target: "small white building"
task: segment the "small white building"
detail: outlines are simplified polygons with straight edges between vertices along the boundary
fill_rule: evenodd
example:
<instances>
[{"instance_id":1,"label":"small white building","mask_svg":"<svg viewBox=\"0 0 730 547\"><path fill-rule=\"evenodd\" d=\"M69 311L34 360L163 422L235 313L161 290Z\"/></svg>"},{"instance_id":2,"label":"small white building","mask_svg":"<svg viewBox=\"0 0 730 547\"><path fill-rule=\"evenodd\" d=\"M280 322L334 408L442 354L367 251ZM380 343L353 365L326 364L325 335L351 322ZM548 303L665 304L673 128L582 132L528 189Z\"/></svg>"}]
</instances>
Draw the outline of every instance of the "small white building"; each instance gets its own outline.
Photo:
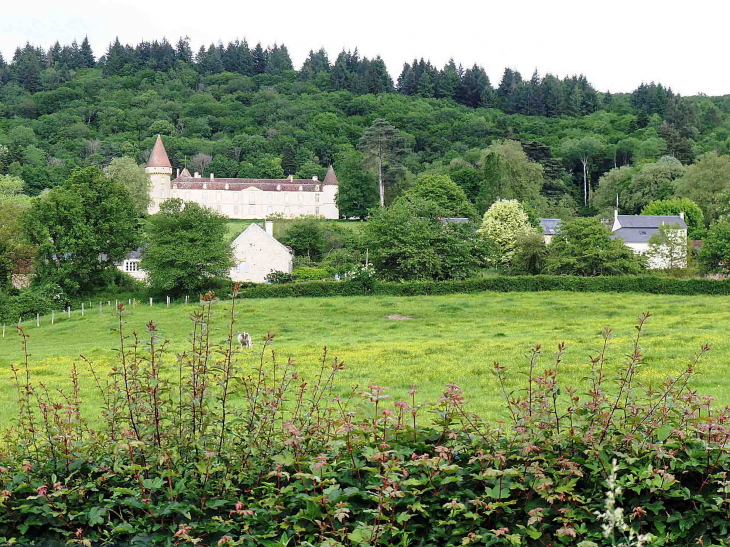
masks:
<instances>
[{"instance_id":1,"label":"small white building","mask_svg":"<svg viewBox=\"0 0 730 547\"><path fill-rule=\"evenodd\" d=\"M550 244L553 238L557 233L560 227L562 220L553 218L539 218L540 226L543 233L543 239L545 244L548 245Z\"/></svg>"},{"instance_id":2,"label":"small white building","mask_svg":"<svg viewBox=\"0 0 730 547\"><path fill-rule=\"evenodd\" d=\"M141 255L142 249L140 248L130 252L121 262L115 262L114 265L121 271L129 275L137 280L144 281L146 280L148 275L145 270L140 269L139 265L141 260ZM106 255L101 255L101 260L106 260Z\"/></svg>"},{"instance_id":3,"label":"small white building","mask_svg":"<svg viewBox=\"0 0 730 547\"><path fill-rule=\"evenodd\" d=\"M294 253L292 249L284 245L273 237L273 222L265 221L265 231L256 223L252 224L232 242L235 266L230 270L230 277L233 281L244 282L265 282L267 275L274 271L281 271L287 273L292 273Z\"/></svg>"},{"instance_id":4,"label":"small white building","mask_svg":"<svg viewBox=\"0 0 730 547\"><path fill-rule=\"evenodd\" d=\"M635 254L644 255L649 249L650 240L653 235L659 233L659 228L664 225L676 228L678 237L684 241L684 260L680 260L682 267L686 266L687 228L683 211L678 215L619 215L616 209L614 215L614 221L612 227L612 238L621 238L627 247L632 249ZM665 254L660 250L659 256L651 257L646 265L651 269L665 269L669 267Z\"/></svg>"}]
</instances>

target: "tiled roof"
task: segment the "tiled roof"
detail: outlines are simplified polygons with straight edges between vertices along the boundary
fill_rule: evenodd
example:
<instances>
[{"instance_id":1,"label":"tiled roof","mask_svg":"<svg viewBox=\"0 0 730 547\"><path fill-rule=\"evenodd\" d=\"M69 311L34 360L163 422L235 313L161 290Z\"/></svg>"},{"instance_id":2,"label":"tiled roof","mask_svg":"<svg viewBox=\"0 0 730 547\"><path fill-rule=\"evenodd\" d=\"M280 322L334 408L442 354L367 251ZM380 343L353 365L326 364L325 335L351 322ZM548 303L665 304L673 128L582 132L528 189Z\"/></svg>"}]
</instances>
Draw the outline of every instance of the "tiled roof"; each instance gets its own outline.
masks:
<instances>
[{"instance_id":1,"label":"tiled roof","mask_svg":"<svg viewBox=\"0 0 730 547\"><path fill-rule=\"evenodd\" d=\"M539 222L544 235L555 235L559 229L561 223L561 219L545 218L540 218Z\"/></svg>"},{"instance_id":2,"label":"tiled roof","mask_svg":"<svg viewBox=\"0 0 730 547\"><path fill-rule=\"evenodd\" d=\"M329 185L339 185L339 182L337 178L332 165L329 165L328 170L324 179L324 184Z\"/></svg>"},{"instance_id":3,"label":"tiled roof","mask_svg":"<svg viewBox=\"0 0 730 547\"><path fill-rule=\"evenodd\" d=\"M669 225L679 224L680 229L688 229L684 219L677 215L618 215L618 221L622 228L657 228L664 224Z\"/></svg>"},{"instance_id":4,"label":"tiled roof","mask_svg":"<svg viewBox=\"0 0 730 547\"><path fill-rule=\"evenodd\" d=\"M659 230L656 228L620 228L611 234L612 239L619 238L623 239L625 243L648 243L652 235L657 234Z\"/></svg>"},{"instance_id":5,"label":"tiled roof","mask_svg":"<svg viewBox=\"0 0 730 547\"><path fill-rule=\"evenodd\" d=\"M161 139L160 135L158 135L155 144L148 160L147 167L163 167L170 168L172 167L168 157Z\"/></svg>"},{"instance_id":6,"label":"tiled roof","mask_svg":"<svg viewBox=\"0 0 730 547\"><path fill-rule=\"evenodd\" d=\"M178 178L191 178L192 176L188 169L186 168L184 168L182 172L179 174Z\"/></svg>"},{"instance_id":7,"label":"tiled roof","mask_svg":"<svg viewBox=\"0 0 730 547\"><path fill-rule=\"evenodd\" d=\"M206 190L218 190L239 191L250 187L254 187L264 191L279 191L293 192L298 191L313 192L322 190L323 182L309 179L252 179L230 178L216 178L212 181L207 178L181 177L172 180L173 189L186 190L202 190L204 185Z\"/></svg>"}]
</instances>

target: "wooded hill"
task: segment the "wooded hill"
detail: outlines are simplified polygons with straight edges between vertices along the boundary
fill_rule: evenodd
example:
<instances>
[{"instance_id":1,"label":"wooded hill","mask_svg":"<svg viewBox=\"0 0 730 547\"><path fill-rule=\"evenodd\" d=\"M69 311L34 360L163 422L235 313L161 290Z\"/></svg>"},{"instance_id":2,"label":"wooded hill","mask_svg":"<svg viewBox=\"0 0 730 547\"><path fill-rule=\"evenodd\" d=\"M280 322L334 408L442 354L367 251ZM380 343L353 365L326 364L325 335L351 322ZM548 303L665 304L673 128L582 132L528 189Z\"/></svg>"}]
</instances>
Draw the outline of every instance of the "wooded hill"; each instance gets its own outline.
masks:
<instances>
[{"instance_id":1,"label":"wooded hill","mask_svg":"<svg viewBox=\"0 0 730 547\"><path fill-rule=\"evenodd\" d=\"M237 41L192 51L186 38L173 45L167 41L143 42L132 48L115 41L98 60L88 44L54 45L47 50L29 45L17 49L10 63L0 58L0 173L22 177L27 194L34 195L67 179L74 166L106 166L114 157L127 156L144 163L157 134L162 134L173 165L225 177L322 176L327 165L333 163L344 189L357 178L362 159L357 147L363 131L380 117L398 129L405 142L404 169L390 174L389 201L424 171L448 173L472 198L487 169L480 152L499 139L520 140L527 156L545 168L541 194L570 209L584 204L583 167L594 191L602 174L624 165L640 166L668 155L688 165L705 152L730 153L730 97L680 97L663 84L641 84L631 95L596 91L585 76L560 77L535 73L528 80L509 68L495 87L479 65L464 69L452 61L440 69L421 59L406 64L395 83L381 58L363 58L356 52L342 52L332 61L324 50L312 51L300 69L295 71L285 45L264 48Z\"/></svg>"}]
</instances>

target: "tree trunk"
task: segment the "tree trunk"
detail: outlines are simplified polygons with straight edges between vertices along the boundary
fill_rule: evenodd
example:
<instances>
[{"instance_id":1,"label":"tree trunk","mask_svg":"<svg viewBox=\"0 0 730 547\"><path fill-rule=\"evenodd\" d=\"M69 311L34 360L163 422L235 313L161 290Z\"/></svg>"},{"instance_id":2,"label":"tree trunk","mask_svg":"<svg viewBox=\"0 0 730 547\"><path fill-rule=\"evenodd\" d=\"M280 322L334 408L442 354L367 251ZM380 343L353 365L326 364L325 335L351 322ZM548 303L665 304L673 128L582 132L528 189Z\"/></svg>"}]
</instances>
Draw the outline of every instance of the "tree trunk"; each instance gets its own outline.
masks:
<instances>
[{"instance_id":1,"label":"tree trunk","mask_svg":"<svg viewBox=\"0 0 730 547\"><path fill-rule=\"evenodd\" d=\"M582 159L584 160L581 160L583 167L584 192L584 206L586 206L587 208L588 202L587 179L587 159Z\"/></svg>"},{"instance_id":2,"label":"tree trunk","mask_svg":"<svg viewBox=\"0 0 730 547\"><path fill-rule=\"evenodd\" d=\"M378 173L379 181L380 203L381 207L384 207L384 185L382 173L382 155L378 155Z\"/></svg>"}]
</instances>

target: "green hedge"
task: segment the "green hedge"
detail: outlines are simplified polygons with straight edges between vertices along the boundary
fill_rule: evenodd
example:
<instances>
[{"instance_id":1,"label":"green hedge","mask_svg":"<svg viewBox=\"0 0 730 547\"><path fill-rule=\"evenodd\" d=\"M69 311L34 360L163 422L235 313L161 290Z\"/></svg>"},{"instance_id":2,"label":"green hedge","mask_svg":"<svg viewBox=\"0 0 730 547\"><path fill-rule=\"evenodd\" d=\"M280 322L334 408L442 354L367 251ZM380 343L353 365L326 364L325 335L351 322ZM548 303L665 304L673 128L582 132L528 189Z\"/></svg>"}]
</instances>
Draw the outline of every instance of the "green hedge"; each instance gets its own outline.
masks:
<instances>
[{"instance_id":1,"label":"green hedge","mask_svg":"<svg viewBox=\"0 0 730 547\"><path fill-rule=\"evenodd\" d=\"M359 283L330 281L277 285L262 285L242 290L241 297L249 298L356 296L369 294L399 296L433 295L482 292L486 291L499 292L527 292L550 291L640 293L678 295L730 295L730 281L722 281L707 279L671 279L647 276L596 277L592 278L564 276L504 276L497 277L438 282L408 282L400 283L384 282L375 284L371 291Z\"/></svg>"}]
</instances>

